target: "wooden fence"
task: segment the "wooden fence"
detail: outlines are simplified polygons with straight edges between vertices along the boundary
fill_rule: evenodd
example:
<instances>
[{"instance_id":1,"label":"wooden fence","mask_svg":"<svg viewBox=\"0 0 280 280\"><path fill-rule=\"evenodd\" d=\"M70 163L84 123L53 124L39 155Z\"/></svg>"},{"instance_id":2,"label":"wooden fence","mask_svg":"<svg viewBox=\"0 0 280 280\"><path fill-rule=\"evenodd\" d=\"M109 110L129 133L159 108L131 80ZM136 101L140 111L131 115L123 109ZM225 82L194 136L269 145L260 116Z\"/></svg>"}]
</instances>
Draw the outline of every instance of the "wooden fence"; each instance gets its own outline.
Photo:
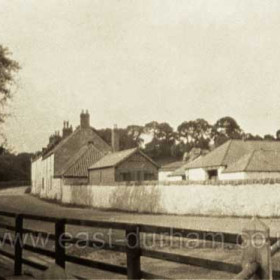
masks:
<instances>
[{"instance_id":1,"label":"wooden fence","mask_svg":"<svg viewBox=\"0 0 280 280\"><path fill-rule=\"evenodd\" d=\"M257 219L253 219L244 230L242 234L236 234L220 232L202 231L180 228L173 228L161 226L153 226L149 225L89 220L65 219L27 214L19 214L0 211L0 216L15 218L14 227L5 223L0 223L0 228L14 232L15 239L13 241L0 237L0 242L13 246L15 253L0 249L0 254L14 260L14 275L21 275L23 264L41 270L47 269L47 266L23 257L23 250L49 257L54 259L56 264L63 268L67 262L111 272L126 275L128 279L156 279L164 277L141 270L141 256L195 266L218 271L222 271L232 273L234 279L250 279L254 276L259 277L256 279L280 279L280 271L273 271L271 262L272 256L280 249L280 241L269 236L269 229L261 222ZM155 234L162 234L172 236L183 236L189 238L194 237L200 240L229 243L229 244L242 246L242 254L240 264L236 264L215 260L195 257L148 249L141 246L140 237L142 233ZM83 245L83 241L88 247L102 246L102 249L126 253L127 259L127 266L121 266L103 262L91 260L72 255L66 254L65 244L70 243L74 244L78 242ZM66 224L83 227L90 227L125 231L125 242L122 244L112 244L100 242L100 240L86 240L75 238L68 239L64 238ZM42 238L46 237L53 241L55 245L55 251L44 248L28 244L24 244L23 237L26 233ZM32 220L51 223L54 223L55 228L54 235L47 232L24 228L23 225L25 220ZM213 239L214 236L222 237L223 238ZM273 242L273 246L269 245Z\"/></svg>"}]
</instances>

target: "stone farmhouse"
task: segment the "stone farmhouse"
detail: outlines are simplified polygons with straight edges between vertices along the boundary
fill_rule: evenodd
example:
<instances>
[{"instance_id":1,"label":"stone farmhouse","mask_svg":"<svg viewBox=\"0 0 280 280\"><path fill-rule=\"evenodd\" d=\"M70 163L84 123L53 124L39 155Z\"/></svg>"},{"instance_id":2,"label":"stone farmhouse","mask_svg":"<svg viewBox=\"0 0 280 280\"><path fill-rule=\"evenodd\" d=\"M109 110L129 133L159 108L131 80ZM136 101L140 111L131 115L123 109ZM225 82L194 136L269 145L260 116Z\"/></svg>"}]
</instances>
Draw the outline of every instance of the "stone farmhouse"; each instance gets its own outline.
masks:
<instances>
[{"instance_id":1,"label":"stone farmhouse","mask_svg":"<svg viewBox=\"0 0 280 280\"><path fill-rule=\"evenodd\" d=\"M257 141L235 140L230 140L225 143L204 156L202 156L186 164L184 167L186 174L186 178L191 181L220 180L238 180L257 179L280 178L280 141Z\"/></svg>"},{"instance_id":2,"label":"stone farmhouse","mask_svg":"<svg viewBox=\"0 0 280 280\"><path fill-rule=\"evenodd\" d=\"M119 134L116 126L112 131L112 147L108 144L99 136L97 131L90 125L90 116L88 112L82 112L80 116L80 124L74 131L68 122L64 122L64 126L62 132L62 137L57 132L49 138L49 143L47 147L33 159L31 165L32 193L36 194L42 197L60 199L63 185L72 185L93 183L102 184L136 180L157 180L158 172L158 166L146 155L138 149L119 151ZM89 166L90 168L91 178L96 178L97 171L92 170L98 170L99 180L93 179L89 181ZM111 174L109 175L106 180L106 174Z\"/></svg>"}]
</instances>

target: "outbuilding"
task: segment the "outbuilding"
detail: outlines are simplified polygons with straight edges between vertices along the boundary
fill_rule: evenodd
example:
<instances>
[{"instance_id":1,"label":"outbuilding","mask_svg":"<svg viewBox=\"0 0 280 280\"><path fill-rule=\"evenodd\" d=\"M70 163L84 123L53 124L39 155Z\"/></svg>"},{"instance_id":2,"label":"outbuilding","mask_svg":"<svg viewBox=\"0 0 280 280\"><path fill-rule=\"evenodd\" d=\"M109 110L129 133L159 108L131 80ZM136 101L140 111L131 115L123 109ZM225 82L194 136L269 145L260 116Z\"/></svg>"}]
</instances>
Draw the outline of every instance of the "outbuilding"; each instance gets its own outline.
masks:
<instances>
[{"instance_id":1,"label":"outbuilding","mask_svg":"<svg viewBox=\"0 0 280 280\"><path fill-rule=\"evenodd\" d=\"M280 141L256 141L234 140L230 140L217 148L205 156L200 157L184 166L186 173L188 179L192 181L219 180L236 180L261 179L280 178Z\"/></svg>"},{"instance_id":2,"label":"outbuilding","mask_svg":"<svg viewBox=\"0 0 280 280\"><path fill-rule=\"evenodd\" d=\"M158 180L158 172L159 166L150 158L137 148L125 150L123 151L110 153L103 157L98 161L89 167L89 185L101 185L112 184L116 182L144 181L151 180Z\"/></svg>"}]
</instances>

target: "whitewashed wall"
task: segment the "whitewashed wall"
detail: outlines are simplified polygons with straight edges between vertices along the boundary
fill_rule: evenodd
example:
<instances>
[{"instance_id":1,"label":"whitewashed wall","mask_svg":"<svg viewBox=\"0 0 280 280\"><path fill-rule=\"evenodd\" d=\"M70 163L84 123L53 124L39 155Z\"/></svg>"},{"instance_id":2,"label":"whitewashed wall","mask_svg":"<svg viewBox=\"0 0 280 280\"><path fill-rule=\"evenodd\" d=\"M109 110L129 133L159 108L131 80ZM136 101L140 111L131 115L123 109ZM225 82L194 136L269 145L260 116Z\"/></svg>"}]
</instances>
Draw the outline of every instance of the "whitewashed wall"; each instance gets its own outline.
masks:
<instances>
[{"instance_id":1,"label":"whitewashed wall","mask_svg":"<svg viewBox=\"0 0 280 280\"><path fill-rule=\"evenodd\" d=\"M244 175L245 179L257 179L274 178L280 178L280 172L247 172L245 173L244 171Z\"/></svg>"},{"instance_id":2,"label":"whitewashed wall","mask_svg":"<svg viewBox=\"0 0 280 280\"><path fill-rule=\"evenodd\" d=\"M182 176L172 176L168 177L168 180L166 181L170 182L174 182L183 181L183 180Z\"/></svg>"},{"instance_id":3,"label":"whitewashed wall","mask_svg":"<svg viewBox=\"0 0 280 280\"><path fill-rule=\"evenodd\" d=\"M31 167L31 175L32 185L31 192L34 194L40 194L40 192L42 185L42 159L40 156L37 160L32 162Z\"/></svg>"},{"instance_id":4,"label":"whitewashed wall","mask_svg":"<svg viewBox=\"0 0 280 280\"><path fill-rule=\"evenodd\" d=\"M280 215L280 196L278 194L280 190L280 184L254 185L239 185L238 186L224 185L217 186L213 185L184 185L154 186L62 186L62 202L71 204L91 206L95 208L133 211L143 213L182 214L203 215L248 216L259 215L265 217Z\"/></svg>"},{"instance_id":5,"label":"whitewashed wall","mask_svg":"<svg viewBox=\"0 0 280 280\"><path fill-rule=\"evenodd\" d=\"M188 170L188 176L189 180L194 181L202 181L207 179L207 175L206 171L202 168L195 168L197 169L192 169Z\"/></svg>"},{"instance_id":6,"label":"whitewashed wall","mask_svg":"<svg viewBox=\"0 0 280 280\"><path fill-rule=\"evenodd\" d=\"M61 199L61 183L62 185L61 179L54 179L54 154L43 160L42 157L38 158L37 160L32 162L31 168L31 172L32 184L31 193L38 195L43 198L57 199Z\"/></svg>"},{"instance_id":7,"label":"whitewashed wall","mask_svg":"<svg viewBox=\"0 0 280 280\"><path fill-rule=\"evenodd\" d=\"M159 171L158 176L158 180L162 182L167 181L169 181L169 179L168 175L172 174L174 172L172 171Z\"/></svg>"}]
</instances>

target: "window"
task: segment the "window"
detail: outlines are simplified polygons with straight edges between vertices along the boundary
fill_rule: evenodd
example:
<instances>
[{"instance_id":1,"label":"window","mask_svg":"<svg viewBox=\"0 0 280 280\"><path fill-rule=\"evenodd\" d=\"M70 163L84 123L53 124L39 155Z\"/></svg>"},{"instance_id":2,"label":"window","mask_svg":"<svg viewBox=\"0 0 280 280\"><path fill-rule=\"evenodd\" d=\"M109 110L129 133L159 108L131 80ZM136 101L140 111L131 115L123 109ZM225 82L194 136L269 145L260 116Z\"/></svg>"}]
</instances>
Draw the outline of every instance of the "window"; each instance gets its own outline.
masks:
<instances>
[{"instance_id":1,"label":"window","mask_svg":"<svg viewBox=\"0 0 280 280\"><path fill-rule=\"evenodd\" d=\"M217 180L218 178L218 173L217 169L213 169L215 170L208 170L207 172L209 181L210 180Z\"/></svg>"},{"instance_id":2,"label":"window","mask_svg":"<svg viewBox=\"0 0 280 280\"><path fill-rule=\"evenodd\" d=\"M121 173L121 181L131 181L131 176L130 172L125 172Z\"/></svg>"},{"instance_id":3,"label":"window","mask_svg":"<svg viewBox=\"0 0 280 280\"><path fill-rule=\"evenodd\" d=\"M154 174L149 172L145 172L144 175L144 180L148 181L153 180L154 180Z\"/></svg>"},{"instance_id":4,"label":"window","mask_svg":"<svg viewBox=\"0 0 280 280\"><path fill-rule=\"evenodd\" d=\"M141 181L141 171L137 171L136 175L137 174L136 180L137 178L137 181Z\"/></svg>"}]
</instances>

